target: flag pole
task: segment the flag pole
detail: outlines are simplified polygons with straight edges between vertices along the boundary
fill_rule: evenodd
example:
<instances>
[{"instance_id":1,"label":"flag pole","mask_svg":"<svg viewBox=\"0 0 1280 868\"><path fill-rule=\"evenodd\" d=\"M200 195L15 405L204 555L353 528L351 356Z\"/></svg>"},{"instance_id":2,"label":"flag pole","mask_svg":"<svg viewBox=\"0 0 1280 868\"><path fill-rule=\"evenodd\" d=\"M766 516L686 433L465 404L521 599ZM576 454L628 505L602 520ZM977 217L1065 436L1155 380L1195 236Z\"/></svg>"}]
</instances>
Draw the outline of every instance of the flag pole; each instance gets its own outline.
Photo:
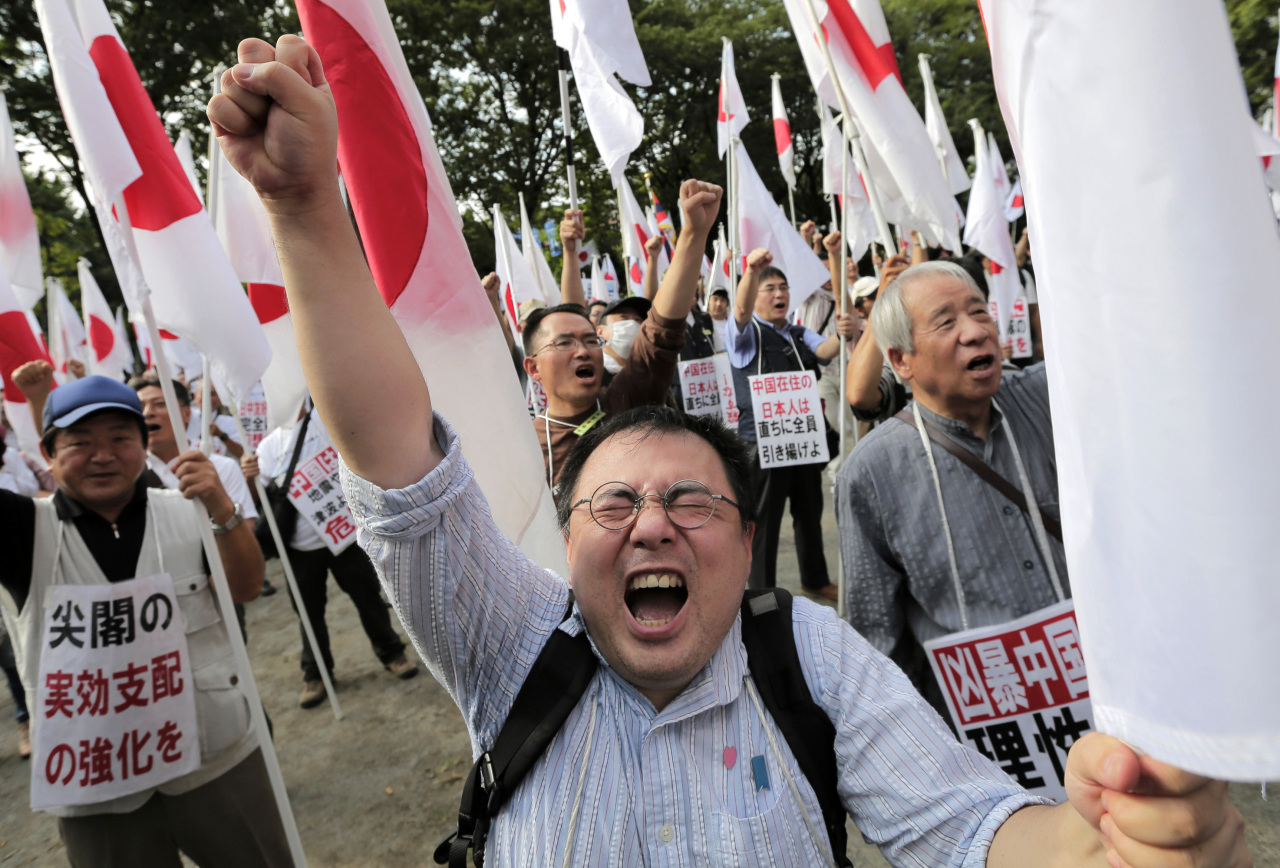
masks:
<instances>
[{"instance_id":1,"label":"flag pole","mask_svg":"<svg viewBox=\"0 0 1280 868\"><path fill-rule=\"evenodd\" d=\"M852 122L852 118L845 94L838 78L827 40L821 37L823 31L812 0L804 0L805 9L808 14L811 25L821 47L829 79L838 99L842 116L842 133L845 140L853 148L853 155L864 184L882 242L887 250L892 249L894 245L883 211L878 192L868 169L866 158L861 146L860 133Z\"/></svg>"},{"instance_id":2,"label":"flag pole","mask_svg":"<svg viewBox=\"0 0 1280 868\"><path fill-rule=\"evenodd\" d=\"M282 825L285 831L295 868L306 868L306 860L260 697L234 607L225 570L214 535L210 517L202 501L197 498L191 501L196 513L202 543L210 569L212 582L242 688L247 695L251 720L256 733ZM163 350L149 292L144 298L142 314L153 349L153 357L179 453L189 450L189 445L181 419L168 361ZM113 205L130 257L141 275L141 268L124 197L120 194Z\"/></svg>"},{"instance_id":3,"label":"flag pole","mask_svg":"<svg viewBox=\"0 0 1280 868\"><path fill-rule=\"evenodd\" d=\"M212 397L210 385L211 369L210 361L207 355L201 354L202 365L201 382L202 389L201 412L201 433L199 449L207 455L212 454Z\"/></svg>"},{"instance_id":4,"label":"flag pole","mask_svg":"<svg viewBox=\"0 0 1280 868\"><path fill-rule=\"evenodd\" d=\"M725 115L726 130L729 134L729 145L726 157L726 174L728 189L727 194L728 240L727 259L730 263L729 274L731 289L731 298L736 298L736 288L739 278L739 258L738 246L740 242L737 214L737 186L736 148L739 140L731 134L731 129L728 122L729 112L725 103L728 96L727 89L727 66L725 62L725 54L722 50L722 63L719 96L718 94L719 112ZM722 37L722 43L728 44L730 39Z\"/></svg>"},{"instance_id":5,"label":"flag pole","mask_svg":"<svg viewBox=\"0 0 1280 868\"><path fill-rule=\"evenodd\" d=\"M254 479L259 504L280 558L286 582L295 602L302 600L286 546L260 473ZM319 670L335 719L342 720L343 715L327 666L323 665L323 657L305 606L295 605L295 609L314 657L320 663ZM229 406L246 455L253 457L257 452L247 436L237 403L232 401Z\"/></svg>"},{"instance_id":6,"label":"flag pole","mask_svg":"<svg viewBox=\"0 0 1280 868\"><path fill-rule=\"evenodd\" d=\"M573 147L573 129L571 117L568 83L568 74L570 67L568 52L562 48L558 48L559 68L558 72L563 132L563 143L565 154L567 177L571 209L578 210L579 206Z\"/></svg>"},{"instance_id":7,"label":"flag pole","mask_svg":"<svg viewBox=\"0 0 1280 868\"><path fill-rule=\"evenodd\" d=\"M848 289L848 270L846 262L849 225L847 205L849 192L849 149L846 145L842 150L841 206L840 217L841 242L836 251L829 251L829 256L837 256L837 265L840 269L837 305L839 316L846 313L845 306ZM839 451L837 467L843 467L846 451L846 434L848 405L846 393L847 338L843 334L839 338L839 362L838 366L839 388L838 424L839 428ZM837 615L844 620L846 613L846 584L844 577L842 552L837 555ZM834 496L834 479L832 483Z\"/></svg>"}]
</instances>

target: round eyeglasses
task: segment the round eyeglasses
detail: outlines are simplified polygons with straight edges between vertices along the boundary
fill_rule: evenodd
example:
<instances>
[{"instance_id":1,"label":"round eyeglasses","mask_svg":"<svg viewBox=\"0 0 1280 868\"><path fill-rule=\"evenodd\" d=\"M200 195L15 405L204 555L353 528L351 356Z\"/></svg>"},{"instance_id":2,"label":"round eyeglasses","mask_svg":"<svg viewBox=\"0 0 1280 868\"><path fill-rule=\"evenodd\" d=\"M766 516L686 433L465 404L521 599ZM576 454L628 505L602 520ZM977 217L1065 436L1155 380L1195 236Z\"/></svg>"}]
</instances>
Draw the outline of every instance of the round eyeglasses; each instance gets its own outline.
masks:
<instances>
[{"instance_id":1,"label":"round eyeglasses","mask_svg":"<svg viewBox=\"0 0 1280 868\"><path fill-rule=\"evenodd\" d=\"M622 482L608 482L598 487L590 498L584 498L574 503L571 510L587 503L592 518L602 527L608 530L621 530L633 525L647 498L658 498L672 524L685 529L696 529L708 523L714 514L718 502L723 501L736 508L738 504L726 496L715 494L703 483L695 480L685 479L673 483L664 494L640 494L631 486Z\"/></svg>"}]
</instances>

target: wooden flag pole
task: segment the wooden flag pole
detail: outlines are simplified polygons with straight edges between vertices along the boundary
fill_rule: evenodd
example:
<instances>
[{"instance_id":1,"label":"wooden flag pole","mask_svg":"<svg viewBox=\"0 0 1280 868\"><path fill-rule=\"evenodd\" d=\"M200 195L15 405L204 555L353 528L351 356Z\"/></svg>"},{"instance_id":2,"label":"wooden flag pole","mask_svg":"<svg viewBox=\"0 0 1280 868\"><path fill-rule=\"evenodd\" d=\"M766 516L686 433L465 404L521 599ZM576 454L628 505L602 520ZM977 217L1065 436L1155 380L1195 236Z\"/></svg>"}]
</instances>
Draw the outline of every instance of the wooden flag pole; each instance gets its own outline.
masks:
<instances>
[{"instance_id":1,"label":"wooden flag pole","mask_svg":"<svg viewBox=\"0 0 1280 868\"><path fill-rule=\"evenodd\" d=\"M213 532L211 521L203 502L197 498L191 501L197 514L201 540L210 569L211 579L233 655L240 683L248 700L250 715L272 788L279 816L286 834L295 868L306 868L307 864L266 718L229 589L229 584ZM156 367L179 453L189 450L190 445L181 418L167 358L164 354L149 292L143 302L143 317L153 349L153 361ZM138 272L142 273L125 201L122 194L113 205L130 256Z\"/></svg>"}]
</instances>

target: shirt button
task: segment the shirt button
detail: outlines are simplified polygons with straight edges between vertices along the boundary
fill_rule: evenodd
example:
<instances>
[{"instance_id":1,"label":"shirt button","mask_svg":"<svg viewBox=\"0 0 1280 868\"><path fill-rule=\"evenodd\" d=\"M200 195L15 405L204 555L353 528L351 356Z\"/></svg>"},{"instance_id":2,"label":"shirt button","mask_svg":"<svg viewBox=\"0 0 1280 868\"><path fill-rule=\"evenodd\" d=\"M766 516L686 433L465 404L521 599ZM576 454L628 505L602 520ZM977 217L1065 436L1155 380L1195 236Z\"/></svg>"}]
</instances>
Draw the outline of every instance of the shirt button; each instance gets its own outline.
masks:
<instances>
[{"instance_id":1,"label":"shirt button","mask_svg":"<svg viewBox=\"0 0 1280 868\"><path fill-rule=\"evenodd\" d=\"M230 684L235 687L238 683L238 675L233 674L230 678Z\"/></svg>"},{"instance_id":2,"label":"shirt button","mask_svg":"<svg viewBox=\"0 0 1280 868\"><path fill-rule=\"evenodd\" d=\"M665 843L670 842L674 836L674 829L669 825L665 825L660 828L659 835L660 839Z\"/></svg>"},{"instance_id":3,"label":"shirt button","mask_svg":"<svg viewBox=\"0 0 1280 868\"><path fill-rule=\"evenodd\" d=\"M1025 560L1023 563L1024 568L1028 570L1034 569L1034 565L1033 561L1029 560Z\"/></svg>"},{"instance_id":4,"label":"shirt button","mask_svg":"<svg viewBox=\"0 0 1280 868\"><path fill-rule=\"evenodd\" d=\"M1003 511L1005 515L1012 515L1014 511L1013 507L1009 506L1003 507Z\"/></svg>"}]
</instances>

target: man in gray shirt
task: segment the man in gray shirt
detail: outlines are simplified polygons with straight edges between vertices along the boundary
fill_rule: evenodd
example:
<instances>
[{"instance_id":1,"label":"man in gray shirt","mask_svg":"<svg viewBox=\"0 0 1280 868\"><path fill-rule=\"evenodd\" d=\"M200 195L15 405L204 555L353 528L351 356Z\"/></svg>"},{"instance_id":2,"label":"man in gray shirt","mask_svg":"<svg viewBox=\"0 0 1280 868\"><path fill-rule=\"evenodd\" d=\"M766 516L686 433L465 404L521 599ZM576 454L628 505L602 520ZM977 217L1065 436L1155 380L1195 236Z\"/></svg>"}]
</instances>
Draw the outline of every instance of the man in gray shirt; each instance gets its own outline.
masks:
<instances>
[{"instance_id":1,"label":"man in gray shirt","mask_svg":"<svg viewBox=\"0 0 1280 868\"><path fill-rule=\"evenodd\" d=\"M1044 364L1013 374L1001 370L997 328L977 287L967 273L951 263L935 262L910 267L888 287L872 311L873 330L884 356L914 392L915 404L865 437L838 476L836 500L850 623L878 649L904 666L923 693L941 709L941 699L919 651L920 643L964 629L995 625L1033 612L1070 595L1064 549L1055 533L1059 516L1057 480ZM929 441L926 431L967 452L1025 493L1028 487L1043 514L1033 518L938 442Z\"/></svg>"}]
</instances>

